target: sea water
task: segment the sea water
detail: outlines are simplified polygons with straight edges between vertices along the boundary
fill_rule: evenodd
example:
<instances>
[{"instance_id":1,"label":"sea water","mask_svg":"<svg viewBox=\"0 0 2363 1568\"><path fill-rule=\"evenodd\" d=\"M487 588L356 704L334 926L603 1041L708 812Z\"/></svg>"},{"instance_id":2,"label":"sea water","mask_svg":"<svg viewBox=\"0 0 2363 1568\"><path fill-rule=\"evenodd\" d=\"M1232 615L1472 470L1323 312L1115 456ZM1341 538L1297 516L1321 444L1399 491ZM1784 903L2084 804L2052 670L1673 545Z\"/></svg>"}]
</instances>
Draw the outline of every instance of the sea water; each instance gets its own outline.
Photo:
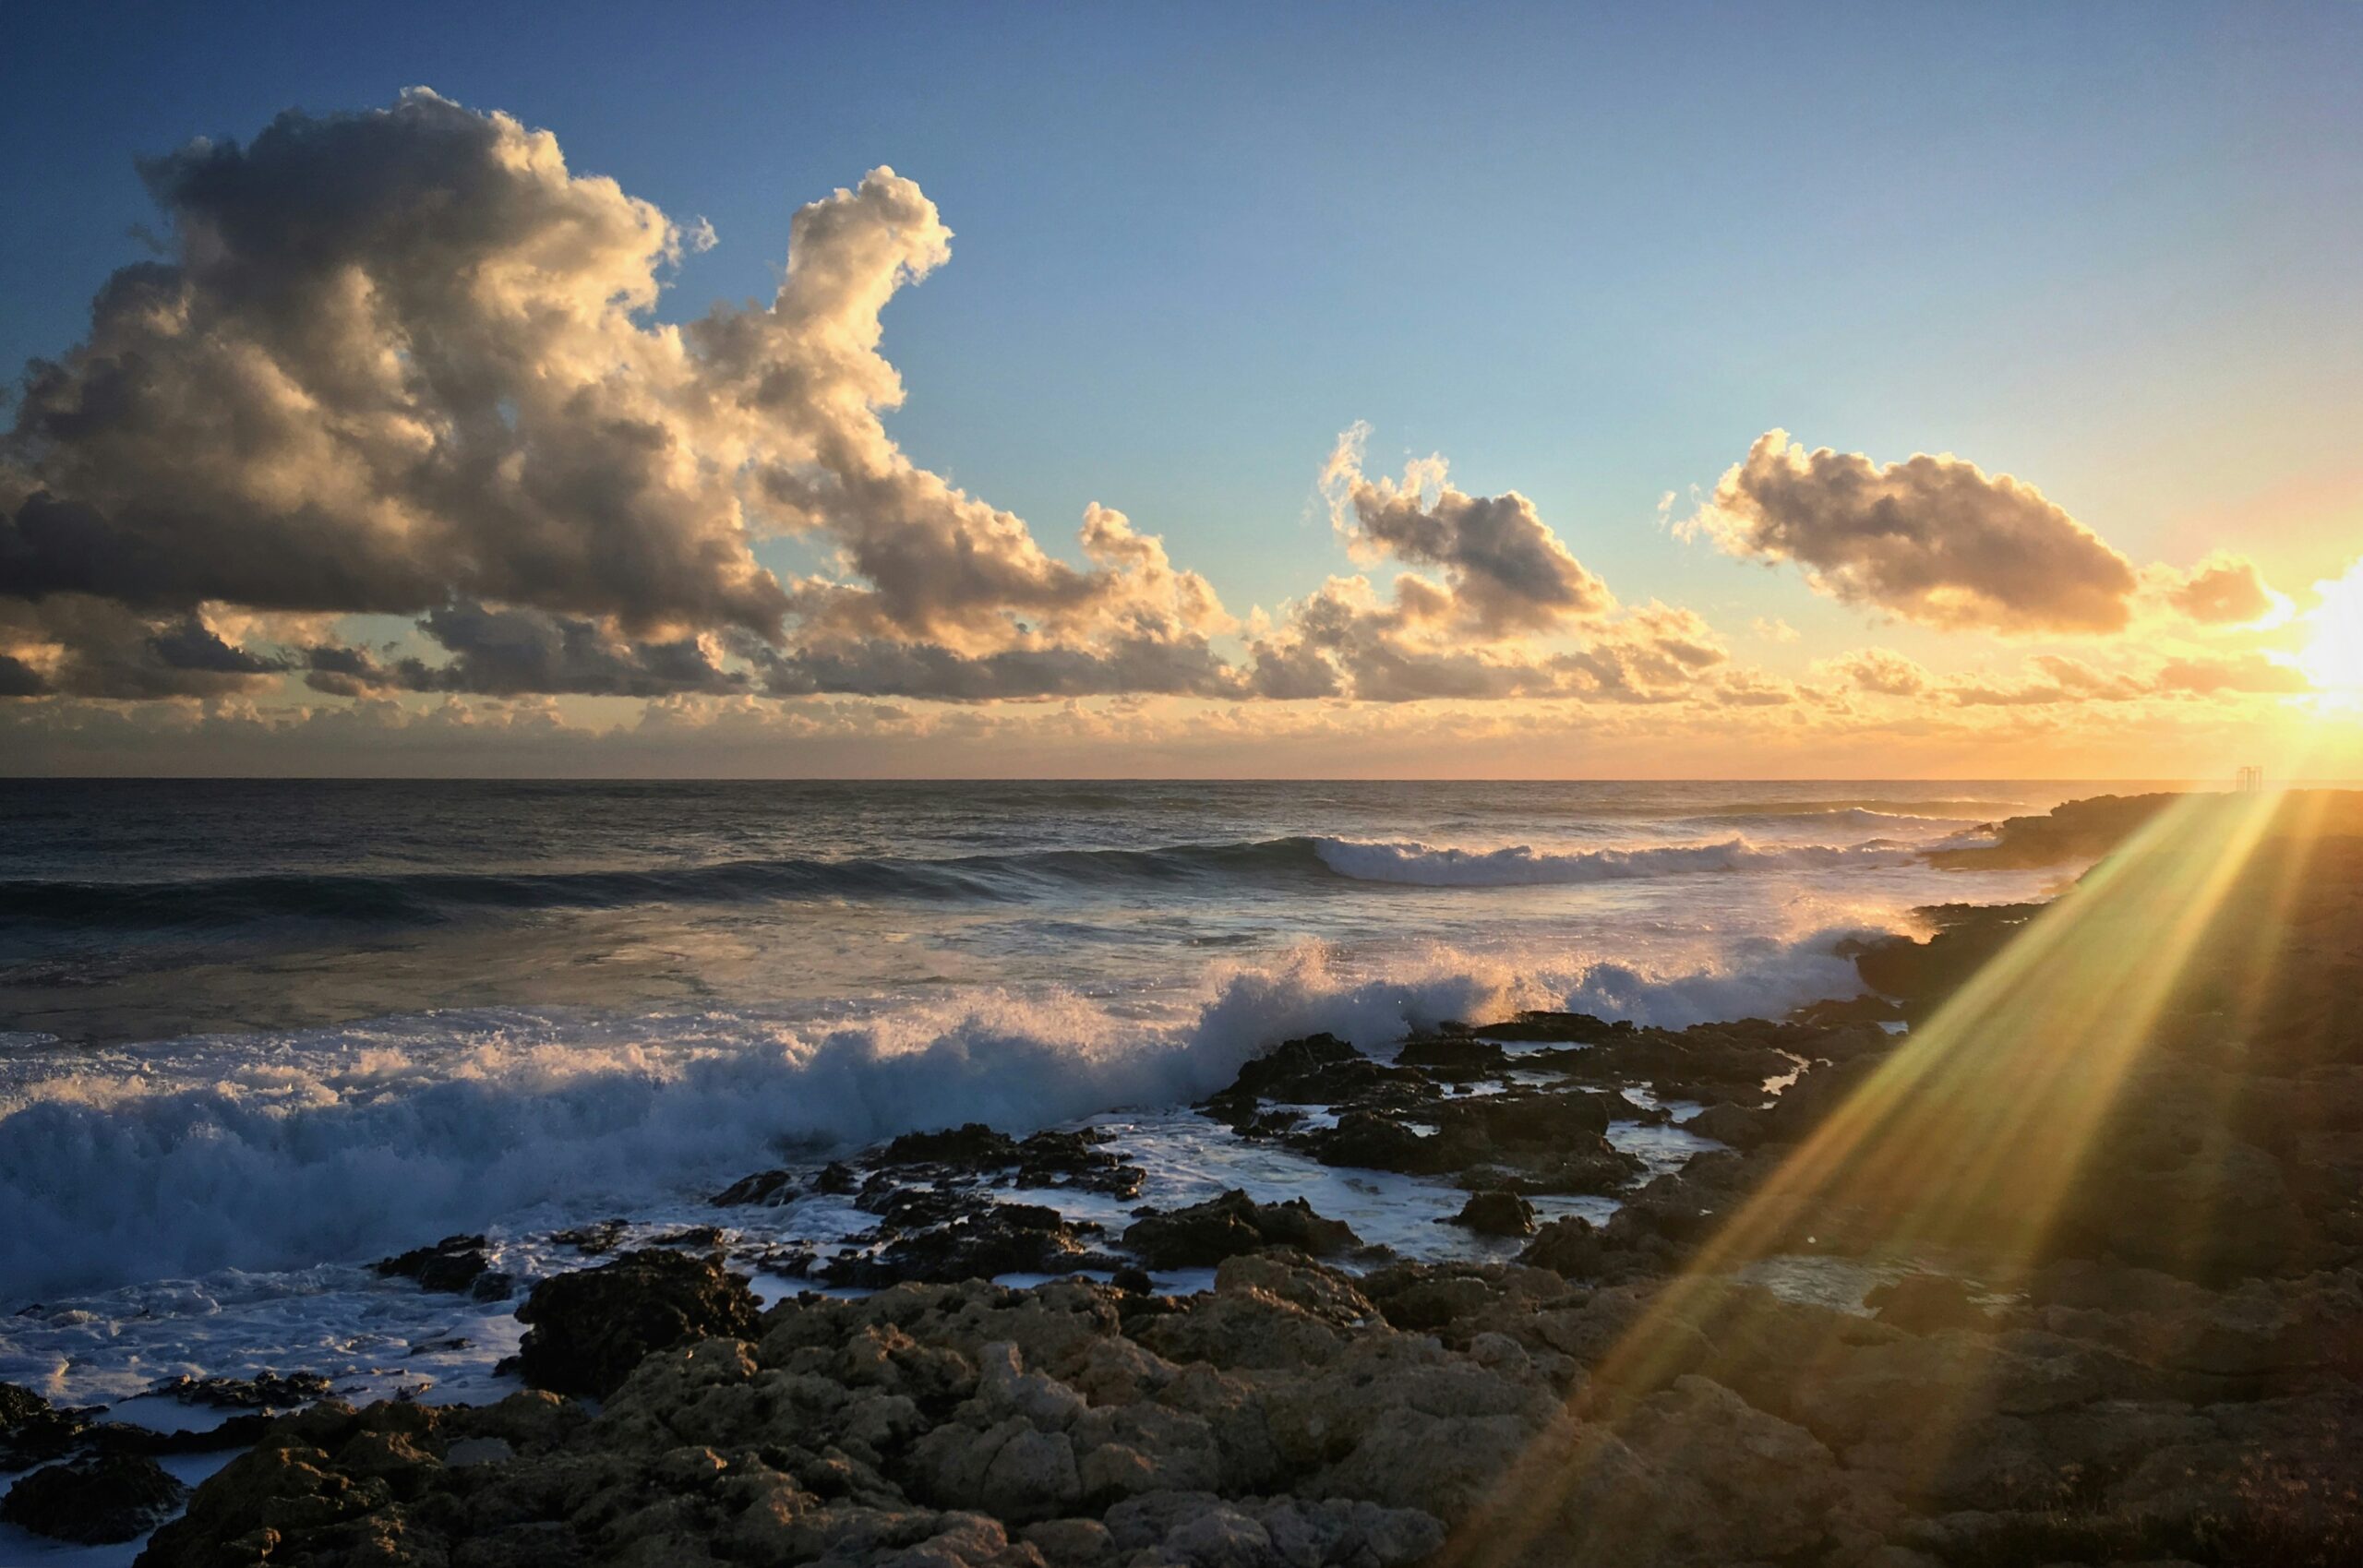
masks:
<instances>
[{"instance_id":1,"label":"sea water","mask_svg":"<svg viewBox=\"0 0 2363 1568\"><path fill-rule=\"evenodd\" d=\"M1920 905L2039 898L2074 871L1944 873L1923 857L1999 818L2128 785L2046 784L924 783L473 783L0 782L0 1375L65 1402L124 1401L176 1374L323 1371L349 1396L488 1397L520 1332L511 1310L378 1277L369 1261L457 1231L489 1233L496 1264L522 1282L585 1262L549 1233L589 1219L623 1216L633 1238L721 1222L738 1246L836 1239L868 1222L841 1199L726 1212L704 1198L750 1170L828 1158L905 1131L982 1120L1013 1131L1089 1123L1120 1131L1162 1206L1242 1186L1263 1197L1298 1197L1411 1256L1489 1255L1505 1245L1438 1223L1463 1196L1440 1181L1325 1168L1281 1148L1248 1144L1186 1108L1276 1041L1325 1029L1383 1055L1409 1029L1549 1007L1668 1025L1764 1015L1860 989L1845 943L1913 927ZM1674 1127L1625 1125L1611 1137L1665 1169L1705 1143ZM1120 1229L1120 1206L1062 1191L1038 1197ZM1603 1217L1612 1200L1565 1199L1545 1209ZM803 1282L758 1275L774 1296Z\"/></svg>"}]
</instances>

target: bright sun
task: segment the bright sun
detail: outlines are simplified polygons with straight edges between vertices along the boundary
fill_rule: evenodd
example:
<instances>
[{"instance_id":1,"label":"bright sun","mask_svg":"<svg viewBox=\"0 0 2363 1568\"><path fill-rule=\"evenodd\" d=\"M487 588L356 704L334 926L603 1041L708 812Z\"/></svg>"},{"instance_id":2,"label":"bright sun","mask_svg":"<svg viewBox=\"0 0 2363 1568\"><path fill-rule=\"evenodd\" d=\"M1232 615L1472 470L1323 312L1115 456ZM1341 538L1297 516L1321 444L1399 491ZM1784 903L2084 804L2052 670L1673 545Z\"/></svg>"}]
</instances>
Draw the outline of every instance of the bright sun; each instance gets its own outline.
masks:
<instances>
[{"instance_id":1,"label":"bright sun","mask_svg":"<svg viewBox=\"0 0 2363 1568\"><path fill-rule=\"evenodd\" d=\"M2313 628L2310 641L2298 659L2300 666L2316 688L2347 693L2363 692L2363 560L2359 560L2340 579L2316 584L2322 603L2305 616Z\"/></svg>"}]
</instances>

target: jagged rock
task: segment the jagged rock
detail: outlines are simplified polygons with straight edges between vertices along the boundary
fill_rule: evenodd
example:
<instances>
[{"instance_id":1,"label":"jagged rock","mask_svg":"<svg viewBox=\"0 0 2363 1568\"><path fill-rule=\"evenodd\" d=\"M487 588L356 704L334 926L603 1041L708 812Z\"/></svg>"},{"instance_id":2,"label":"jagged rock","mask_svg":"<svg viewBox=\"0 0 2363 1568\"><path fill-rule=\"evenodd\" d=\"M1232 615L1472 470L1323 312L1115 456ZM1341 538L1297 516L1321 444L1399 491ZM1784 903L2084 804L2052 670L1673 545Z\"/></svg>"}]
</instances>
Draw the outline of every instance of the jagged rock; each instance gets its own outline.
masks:
<instances>
[{"instance_id":1,"label":"jagged rock","mask_svg":"<svg viewBox=\"0 0 2363 1568\"><path fill-rule=\"evenodd\" d=\"M38 1395L16 1383L0 1382L0 1470L20 1469L58 1458L70 1452L93 1418L95 1411L54 1407Z\"/></svg>"},{"instance_id":2,"label":"jagged rock","mask_svg":"<svg viewBox=\"0 0 2363 1568\"><path fill-rule=\"evenodd\" d=\"M218 1376L199 1378L184 1375L155 1385L149 1393L167 1396L184 1404L232 1409L294 1409L329 1396L333 1390L330 1379L310 1371L284 1374L268 1371L250 1379Z\"/></svg>"},{"instance_id":3,"label":"jagged rock","mask_svg":"<svg viewBox=\"0 0 2363 1568\"><path fill-rule=\"evenodd\" d=\"M722 1207L783 1204L800 1195L796 1174L790 1170L777 1168L754 1173L741 1179L713 1196L709 1201L714 1205Z\"/></svg>"},{"instance_id":4,"label":"jagged rock","mask_svg":"<svg viewBox=\"0 0 2363 1568\"><path fill-rule=\"evenodd\" d=\"M86 1544L106 1544L131 1540L150 1530L181 1505L189 1490L149 1458L110 1454L41 1468L17 1481L0 1503L0 1520L50 1538Z\"/></svg>"},{"instance_id":5,"label":"jagged rock","mask_svg":"<svg viewBox=\"0 0 2363 1568\"><path fill-rule=\"evenodd\" d=\"M1254 1097L1291 1097L1285 1091L1301 1086L1325 1070L1366 1059L1348 1042L1325 1033L1283 1043L1243 1065L1227 1093Z\"/></svg>"},{"instance_id":6,"label":"jagged rock","mask_svg":"<svg viewBox=\"0 0 2363 1568\"><path fill-rule=\"evenodd\" d=\"M1236 1255L1224 1261L1217 1268L1216 1287L1217 1294L1259 1293L1284 1301L1325 1322L1339 1327L1356 1327L1372 1321L1376 1310L1349 1276L1316 1262L1308 1255L1275 1248L1258 1253Z\"/></svg>"},{"instance_id":7,"label":"jagged rock","mask_svg":"<svg viewBox=\"0 0 2363 1568\"><path fill-rule=\"evenodd\" d=\"M603 1396L612 1392L649 1353L696 1336L750 1337L757 1329L758 1309L745 1280L702 1260L653 1248L630 1251L604 1266L560 1275L540 1282L516 1315L531 1326L521 1346L517 1367L528 1383L559 1393Z\"/></svg>"},{"instance_id":8,"label":"jagged rock","mask_svg":"<svg viewBox=\"0 0 2363 1568\"><path fill-rule=\"evenodd\" d=\"M1480 1026L1471 1032L1487 1039L1588 1045L1612 1040L1633 1032L1634 1026L1627 1021L1609 1022L1586 1013L1529 1011L1519 1013L1511 1021Z\"/></svg>"},{"instance_id":9,"label":"jagged rock","mask_svg":"<svg viewBox=\"0 0 2363 1568\"><path fill-rule=\"evenodd\" d=\"M1531 1236L1536 1229L1533 1205L1514 1192L1500 1190L1472 1194L1457 1215L1447 1221L1482 1234L1507 1237Z\"/></svg>"},{"instance_id":10,"label":"jagged rock","mask_svg":"<svg viewBox=\"0 0 2363 1568\"><path fill-rule=\"evenodd\" d=\"M1231 1190L1199 1204L1137 1220L1124 1232L1122 1243L1152 1268L1170 1270L1213 1266L1228 1257L1274 1245L1291 1247L1315 1256L1334 1256L1359 1249L1363 1243L1347 1224L1318 1215L1301 1197L1276 1204L1255 1203L1243 1190Z\"/></svg>"},{"instance_id":11,"label":"jagged rock","mask_svg":"<svg viewBox=\"0 0 2363 1568\"><path fill-rule=\"evenodd\" d=\"M875 1158L882 1167L941 1164L973 1168L1017 1164L1018 1146L1014 1139L982 1123L972 1122L954 1129L906 1133L893 1139Z\"/></svg>"},{"instance_id":12,"label":"jagged rock","mask_svg":"<svg viewBox=\"0 0 2363 1568\"><path fill-rule=\"evenodd\" d=\"M1111 1152L1110 1136L1099 1131L1038 1131L1018 1143L1014 1183L1025 1188L1066 1188L1095 1192L1124 1201L1137 1197L1146 1182L1146 1172L1121 1151Z\"/></svg>"},{"instance_id":13,"label":"jagged rock","mask_svg":"<svg viewBox=\"0 0 2363 1568\"><path fill-rule=\"evenodd\" d=\"M1412 1039L1402 1047L1396 1059L1398 1065L1423 1069L1435 1076L1452 1079L1468 1079L1498 1075L1509 1071L1510 1056L1500 1044L1466 1035L1445 1035Z\"/></svg>"},{"instance_id":14,"label":"jagged rock","mask_svg":"<svg viewBox=\"0 0 2363 1568\"><path fill-rule=\"evenodd\" d=\"M1507 1094L1456 1102L1439 1113L1438 1120L1447 1133L1456 1131L1502 1148L1561 1147L1576 1140L1606 1132L1611 1118L1606 1097L1580 1091L1564 1091L1553 1093Z\"/></svg>"},{"instance_id":15,"label":"jagged rock","mask_svg":"<svg viewBox=\"0 0 2363 1568\"><path fill-rule=\"evenodd\" d=\"M1109 1528L1098 1519L1071 1517L1042 1521L1026 1526L1019 1532L1019 1539L1039 1551L1048 1568L1104 1568L1114 1562L1116 1549Z\"/></svg>"},{"instance_id":16,"label":"jagged rock","mask_svg":"<svg viewBox=\"0 0 2363 1568\"><path fill-rule=\"evenodd\" d=\"M417 1281L424 1289L463 1294L489 1266L486 1238L481 1234L447 1237L434 1244L378 1261L374 1267L380 1275L408 1277Z\"/></svg>"},{"instance_id":17,"label":"jagged rock","mask_svg":"<svg viewBox=\"0 0 2363 1568\"><path fill-rule=\"evenodd\" d=\"M896 1238L875 1254L841 1258L822 1265L820 1273L832 1283L873 1287L906 1280L954 1281L1014 1274L1057 1275L1085 1269L1115 1269L1119 1261L1091 1249L1086 1242L1102 1232L1097 1224L1069 1221L1047 1206L988 1202L947 1224L927 1227Z\"/></svg>"},{"instance_id":18,"label":"jagged rock","mask_svg":"<svg viewBox=\"0 0 2363 1568\"><path fill-rule=\"evenodd\" d=\"M1615 1149L1604 1139L1577 1135L1570 1147L1546 1147L1523 1151L1490 1151L1483 1164L1471 1164L1455 1178L1461 1185L1481 1190L1498 1188L1529 1195L1601 1195L1619 1192L1648 1168L1638 1157Z\"/></svg>"},{"instance_id":19,"label":"jagged rock","mask_svg":"<svg viewBox=\"0 0 2363 1568\"><path fill-rule=\"evenodd\" d=\"M1520 1263L1550 1270L1571 1279L1597 1278L1602 1271L1606 1249L1601 1229L1580 1215L1558 1218L1542 1227L1518 1256Z\"/></svg>"},{"instance_id":20,"label":"jagged rock","mask_svg":"<svg viewBox=\"0 0 2363 1568\"><path fill-rule=\"evenodd\" d=\"M587 1256L598 1256L612 1251L629 1231L630 1221L618 1216L552 1233L549 1239L553 1243L570 1247Z\"/></svg>"},{"instance_id":21,"label":"jagged rock","mask_svg":"<svg viewBox=\"0 0 2363 1568\"><path fill-rule=\"evenodd\" d=\"M1421 1133L1381 1113L1357 1109L1342 1114L1334 1126L1292 1135L1289 1142L1323 1164L1414 1174L1436 1174L1455 1168L1475 1152L1468 1147L1452 1147L1436 1135Z\"/></svg>"}]
</instances>

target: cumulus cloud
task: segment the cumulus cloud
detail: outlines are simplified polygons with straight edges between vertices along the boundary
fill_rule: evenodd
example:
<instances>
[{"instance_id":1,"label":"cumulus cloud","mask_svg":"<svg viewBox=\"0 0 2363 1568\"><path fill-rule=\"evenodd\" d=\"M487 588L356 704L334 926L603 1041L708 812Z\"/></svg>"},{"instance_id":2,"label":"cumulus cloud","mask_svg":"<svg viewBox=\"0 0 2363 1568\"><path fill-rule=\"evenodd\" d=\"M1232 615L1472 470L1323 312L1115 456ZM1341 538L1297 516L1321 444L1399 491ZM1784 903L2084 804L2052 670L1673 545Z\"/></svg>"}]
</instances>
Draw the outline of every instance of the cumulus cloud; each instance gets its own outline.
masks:
<instances>
[{"instance_id":1,"label":"cumulus cloud","mask_svg":"<svg viewBox=\"0 0 2363 1568\"><path fill-rule=\"evenodd\" d=\"M1464 637L1457 595L1409 574L1396 580L1392 598L1383 598L1365 577L1332 578L1318 592L1291 605L1282 628L1250 643L1249 689L1272 699L1338 696L1380 702L1559 698L1613 703L1666 702L1708 695L1700 678L1730 657L1711 629L1694 612L1652 602L1594 623L1577 646L1562 648L1542 640L1499 641Z\"/></svg>"},{"instance_id":2,"label":"cumulus cloud","mask_svg":"<svg viewBox=\"0 0 2363 1568\"><path fill-rule=\"evenodd\" d=\"M655 310L684 254L716 243L703 220L679 225L614 182L568 166L557 139L414 90L389 109L282 116L249 142L197 142L140 166L163 221L160 257L117 271L97 293L84 339L29 370L0 439L0 695L18 715L70 712L87 731L112 702L195 711L222 736L271 729L236 705L277 689L322 717L306 733L554 734L571 695L631 697L653 737L700 719L798 736L798 712L957 739L984 710L942 705L1028 702L1078 735L1156 700L1301 724L1349 704L1494 704L1500 725L1584 708L1612 724L1681 705L1723 724L1780 722L1734 711L1832 700L1735 664L1692 610L1621 602L1515 491L1470 495L1438 457L1366 473L1367 429L1345 432L1318 473L1330 520L1361 569L1331 579L1269 616L1232 617L1207 580L1127 516L1095 503L1068 546L914 461L887 433L906 389L882 350L889 303L949 262L951 229L914 181L882 167L793 214L786 262L770 299L719 305L677 326ZM1867 459L1757 442L1689 524L1739 555L1795 562L1829 592L1937 625L2057 632L2122 625L2135 579L2123 560L2032 488L1945 457L1874 469ZM1869 650L1820 673L1847 690L1955 706L2114 700L2132 687L2181 697L2285 689L2286 666L2193 657L2136 677L2072 662L2032 664L2023 679L1945 682L1899 656ZM2213 556L2186 573L2152 569L2142 597L2206 627L2249 626L2276 599L2250 562ZM773 570L758 552L788 547L801 574ZM1758 637L1786 641L1786 624L1759 621Z\"/></svg>"},{"instance_id":3,"label":"cumulus cloud","mask_svg":"<svg viewBox=\"0 0 2363 1568\"><path fill-rule=\"evenodd\" d=\"M2270 587L2255 562L2230 551L2216 551L2185 573L2167 568L2153 569L2160 594L2170 607L2192 622L2210 627L2249 626L2286 619L2293 607L2290 599Z\"/></svg>"},{"instance_id":4,"label":"cumulus cloud","mask_svg":"<svg viewBox=\"0 0 2363 1568\"><path fill-rule=\"evenodd\" d=\"M771 302L717 308L678 329L648 315L682 250L713 243L702 221L685 231L608 179L571 172L552 135L414 90L387 111L318 117L288 113L247 144L198 142L141 167L170 229L170 259L121 269L94 301L90 335L57 362L35 364L0 456L0 586L17 640L4 684L132 697L279 669L282 653L211 645L190 620L201 605L413 616L447 664L386 673L392 685L477 690L718 690L717 639L809 652L808 671L868 668L880 644L911 644L914 671L1001 659L1002 688L1038 667L1051 691L1070 688L1075 664L1148 669L1165 646L1188 669L1226 618L1211 588L1112 510L1086 516L1082 568L1052 558L1022 523L910 462L882 427L904 389L879 349L884 305L948 258L951 233L917 185L884 167L796 214L783 283ZM752 553L763 533L815 533L846 578L783 583ZM378 678L311 654L315 686Z\"/></svg>"},{"instance_id":5,"label":"cumulus cloud","mask_svg":"<svg viewBox=\"0 0 2363 1568\"><path fill-rule=\"evenodd\" d=\"M1816 663L1816 674L1860 691L1891 697L1915 697L1928 690L1936 684L1935 677L1918 663L1890 650L1874 648L1859 650Z\"/></svg>"},{"instance_id":6,"label":"cumulus cloud","mask_svg":"<svg viewBox=\"0 0 2363 1568\"><path fill-rule=\"evenodd\" d=\"M1581 565L1525 497L1512 490L1496 497L1473 497L1451 485L1445 460L1435 456L1409 464L1400 481L1362 473L1368 425L1358 424L1342 435L1323 471L1322 487L1339 532L1360 553L1442 569L1451 595L1449 615L1481 636L1541 631L1607 613L1616 603L1604 583Z\"/></svg>"},{"instance_id":7,"label":"cumulus cloud","mask_svg":"<svg viewBox=\"0 0 2363 1568\"><path fill-rule=\"evenodd\" d=\"M1683 527L1690 537L1705 536L1733 556L1802 567L1817 589L1845 602L1872 605L1927 625L2016 633L2112 632L2127 627L2137 578L2129 561L2030 485L1949 456L1919 455L1881 468L1862 454L1803 449L1778 429L1757 439L1745 461L1725 473L1709 502Z\"/></svg>"}]
</instances>

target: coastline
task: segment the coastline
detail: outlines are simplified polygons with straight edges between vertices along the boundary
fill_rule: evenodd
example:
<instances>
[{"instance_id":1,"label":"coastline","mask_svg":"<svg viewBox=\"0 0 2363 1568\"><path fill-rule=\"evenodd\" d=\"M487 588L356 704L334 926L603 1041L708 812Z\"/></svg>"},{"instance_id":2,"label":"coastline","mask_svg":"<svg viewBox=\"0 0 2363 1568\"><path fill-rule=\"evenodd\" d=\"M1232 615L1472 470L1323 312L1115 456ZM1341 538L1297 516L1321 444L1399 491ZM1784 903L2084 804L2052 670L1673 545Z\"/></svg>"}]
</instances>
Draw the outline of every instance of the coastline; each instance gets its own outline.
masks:
<instances>
[{"instance_id":1,"label":"coastline","mask_svg":"<svg viewBox=\"0 0 2363 1568\"><path fill-rule=\"evenodd\" d=\"M1313 1036L1257 1058L1200 1110L1243 1138L1337 1168L1446 1181L1468 1192L1467 1226L1503 1237L1503 1261L1389 1261L1328 1214L1239 1196L1148 1215L1122 1208L1141 1188L1120 1137L1001 1137L981 1127L900 1140L824 1169L751 1172L718 1208L823 1195L869 1218L871 1240L837 1255L766 1256L760 1266L822 1287L762 1310L706 1236L687 1234L542 1283L525 1304L524 1374L546 1388L480 1407L335 1404L234 1430L251 1442L146 1549L146 1562L938 1562L978 1564L1821 1562L2256 1561L2259 1550L2357 1550L2340 1458L2360 1442L2363 1050L2348 1011L2363 924L2363 796L2309 794L2075 808L1997 827L1986 856L2115 851L2051 904L1956 914L1928 941L1872 947L1857 966L1893 999L1673 1031L1543 1013L1439 1029L1384 1050ZM24 1407L8 1412L10 1442L108 1453L127 1486L143 1441ZM1680 1125L1718 1144L1661 1170L1602 1137L1611 1125L1671 1126L1670 1101L1701 1107ZM459 1238L404 1261L422 1285L476 1290L490 1268ZM995 1195L1049 1187L1105 1199L1105 1223ZM1009 1287L982 1279L1081 1270L1111 1276ZM1166 1289L1145 1269L1212 1272L1200 1292ZM1602 1218L1534 1209L1613 1198Z\"/></svg>"}]
</instances>

